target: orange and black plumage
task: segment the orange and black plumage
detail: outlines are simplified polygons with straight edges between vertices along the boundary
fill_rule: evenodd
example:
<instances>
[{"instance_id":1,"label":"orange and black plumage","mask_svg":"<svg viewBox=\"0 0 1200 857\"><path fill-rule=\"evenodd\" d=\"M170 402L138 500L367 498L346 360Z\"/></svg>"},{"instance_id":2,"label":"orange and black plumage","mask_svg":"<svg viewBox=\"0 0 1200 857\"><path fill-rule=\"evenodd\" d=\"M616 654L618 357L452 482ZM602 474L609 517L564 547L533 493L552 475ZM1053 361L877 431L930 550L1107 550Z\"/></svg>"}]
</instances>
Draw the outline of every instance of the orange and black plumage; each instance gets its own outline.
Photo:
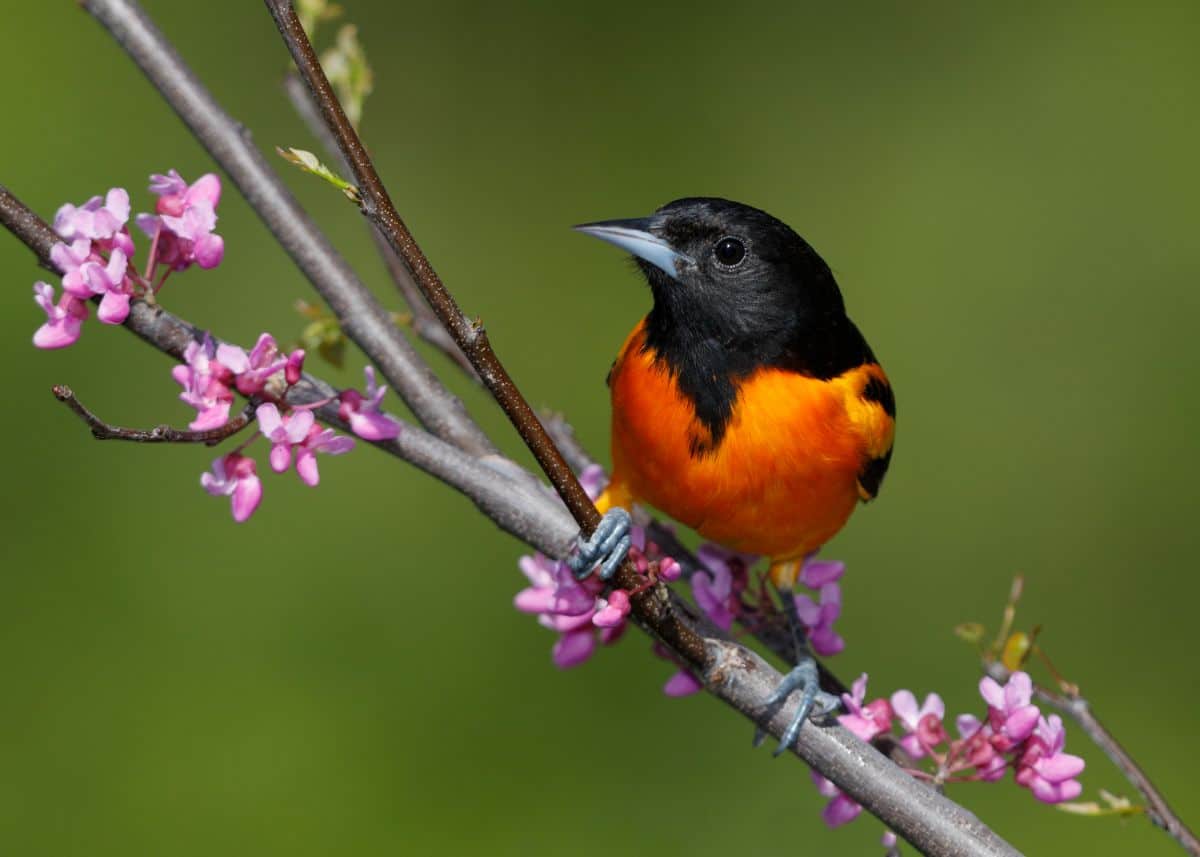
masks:
<instances>
[{"instance_id":1,"label":"orange and black plumage","mask_svg":"<svg viewBox=\"0 0 1200 857\"><path fill-rule=\"evenodd\" d=\"M891 460L896 404L889 381L861 333L846 314L842 296L830 268L802 238L782 222L757 209L723 199L691 198L674 201L647 218L590 224L579 228L631 251L652 289L654 307L628 336L609 374L612 403L612 480L600 502L601 510L643 501L712 540L737 551L768 556L775 585L791 589L804 557L838 533L858 503L875 497Z\"/></svg>"}]
</instances>

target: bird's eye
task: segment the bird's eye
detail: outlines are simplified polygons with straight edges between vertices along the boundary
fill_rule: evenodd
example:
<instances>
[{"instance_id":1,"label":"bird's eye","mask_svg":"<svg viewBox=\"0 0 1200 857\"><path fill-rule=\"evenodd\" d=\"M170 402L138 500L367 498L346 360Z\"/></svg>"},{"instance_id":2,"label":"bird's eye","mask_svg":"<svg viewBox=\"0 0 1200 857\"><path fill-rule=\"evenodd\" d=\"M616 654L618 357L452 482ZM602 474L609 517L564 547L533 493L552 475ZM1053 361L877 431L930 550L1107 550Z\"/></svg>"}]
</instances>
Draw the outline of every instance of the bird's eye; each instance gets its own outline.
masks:
<instances>
[{"instance_id":1,"label":"bird's eye","mask_svg":"<svg viewBox=\"0 0 1200 857\"><path fill-rule=\"evenodd\" d=\"M746 252L743 242L735 237L728 236L719 240L713 248L713 253L717 261L722 265L728 267L735 267L745 258Z\"/></svg>"}]
</instances>

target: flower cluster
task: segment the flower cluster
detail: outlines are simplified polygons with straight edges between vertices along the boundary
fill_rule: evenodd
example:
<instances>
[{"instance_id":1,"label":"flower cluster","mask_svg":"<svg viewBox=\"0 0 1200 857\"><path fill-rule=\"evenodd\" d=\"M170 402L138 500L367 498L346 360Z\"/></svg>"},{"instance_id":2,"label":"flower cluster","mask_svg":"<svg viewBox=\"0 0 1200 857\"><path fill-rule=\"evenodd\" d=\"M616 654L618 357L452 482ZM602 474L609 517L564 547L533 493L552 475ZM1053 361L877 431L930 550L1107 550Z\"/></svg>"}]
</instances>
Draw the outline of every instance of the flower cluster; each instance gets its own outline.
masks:
<instances>
[{"instance_id":1,"label":"flower cluster","mask_svg":"<svg viewBox=\"0 0 1200 857\"><path fill-rule=\"evenodd\" d=\"M913 775L936 782L999 781L1010 767L1018 784L1029 789L1038 800L1051 804L1075 799L1082 790L1076 777L1084 770L1084 759L1064 752L1065 734L1060 716L1044 716L1032 701L1032 681L1025 672L1014 672L1004 686L987 677L981 680L979 690L988 710L983 721L968 713L955 719L956 738L950 738L944 725L945 705L938 694L929 694L920 706L911 691L901 689L890 696L865 702L867 682L865 673L853 684L851 693L842 695L847 712L838 721L859 738L869 742L883 734L892 734L912 761L929 760L933 771L913 770ZM830 827L850 822L863 808L826 779L814 772L813 779L822 795L830 798L821 815Z\"/></svg>"},{"instance_id":2,"label":"flower cluster","mask_svg":"<svg viewBox=\"0 0 1200 857\"><path fill-rule=\"evenodd\" d=\"M54 287L41 281L34 284L34 300L46 314L46 322L35 332L33 343L43 349L65 348L78 340L89 314L88 301L98 300L97 319L106 324L123 324L130 311L130 301L136 297L151 299L163 285L168 274L196 264L203 268L216 267L224 256L223 240L213 233L221 187L219 177L208 173L189 186L173 169L167 176L151 175L150 190L159 195L157 215L141 214L134 221L152 239L146 265L140 272L131 260L137 249L127 227L131 211L128 191L112 187L104 197L94 196L82 205L64 204L55 215L53 228L62 240L51 249L51 260L62 272L62 295L56 300Z\"/></svg>"},{"instance_id":3,"label":"flower cluster","mask_svg":"<svg viewBox=\"0 0 1200 857\"><path fill-rule=\"evenodd\" d=\"M565 563L537 553L519 558L519 567L531 584L514 596L514 606L520 611L537 615L539 623L560 634L552 650L552 661L562 669L576 666L589 659L599 644L608 645L620 638L626 627L631 606L629 592L617 589L604 596L605 584L593 575L579 582ZM672 558L662 556L657 544L647 543L645 529L635 524L631 531L632 548L629 555L637 570L650 580L652 575L669 581L678 579L682 570ZM591 499L598 497L606 479L601 468L593 465L580 474L580 482Z\"/></svg>"},{"instance_id":4,"label":"flower cluster","mask_svg":"<svg viewBox=\"0 0 1200 857\"><path fill-rule=\"evenodd\" d=\"M147 261L141 272L130 261L136 249L128 229L130 203L128 191L117 187L80 205L64 204L55 215L54 230L63 239L51 249L51 260L62 272L63 295L56 303L54 287L42 281L34 285L35 299L48 317L33 338L35 346L46 349L67 347L78 340L92 300L98 301L97 317L106 324L120 324L128 317L132 298L153 299L170 274L193 266L215 268L224 259L224 240L213 232L222 187L217 176L208 173L189 185L174 169L151 176L150 190L159 197L153 214L138 214L133 220L150 239ZM206 434L192 439L212 441L211 433L228 426L236 392L256 403L257 431L235 450L217 459L199 481L209 495L230 497L233 520L243 522L255 512L264 494L255 459L244 452L260 435L270 443L269 465L277 474L293 469L307 486L319 484L318 453L338 455L353 449L355 441L316 424L312 410L327 402L298 405L287 404L287 391L302 378L305 351L284 352L270 334L264 332L250 351L228 344L216 344L207 333L186 348L183 363L172 368L172 377L182 388L179 398L197 412L188 428ZM387 387L377 384L372 368L366 367L366 393L351 389L337 393L339 414L357 436L374 442L397 437L401 425L379 409Z\"/></svg>"},{"instance_id":5,"label":"flower cluster","mask_svg":"<svg viewBox=\"0 0 1200 857\"><path fill-rule=\"evenodd\" d=\"M227 423L234 388L247 397L271 398L254 409L259 431L235 451L213 461L212 470L201 475L201 486L212 496L229 496L234 520L240 523L248 519L261 503L263 491L255 460L243 452L260 434L270 443L269 464L274 473L285 473L294 466L300 480L311 487L319 485L317 454L339 455L354 449L354 440L316 424L312 410L323 402L301 406L284 404L287 389L300 379L305 352L280 353L271 334L264 333L250 352L224 344L215 347L207 333L202 342L190 345L185 356L187 363L175 367L172 374L184 389L179 398L199 411L190 428L198 431L221 427ZM374 403L366 423L349 420L352 431L367 440L395 438L401 425L377 409L387 387L375 387L373 371L368 367L365 373ZM358 391L350 390L338 394L343 403L351 393L360 404L365 400Z\"/></svg>"}]
</instances>

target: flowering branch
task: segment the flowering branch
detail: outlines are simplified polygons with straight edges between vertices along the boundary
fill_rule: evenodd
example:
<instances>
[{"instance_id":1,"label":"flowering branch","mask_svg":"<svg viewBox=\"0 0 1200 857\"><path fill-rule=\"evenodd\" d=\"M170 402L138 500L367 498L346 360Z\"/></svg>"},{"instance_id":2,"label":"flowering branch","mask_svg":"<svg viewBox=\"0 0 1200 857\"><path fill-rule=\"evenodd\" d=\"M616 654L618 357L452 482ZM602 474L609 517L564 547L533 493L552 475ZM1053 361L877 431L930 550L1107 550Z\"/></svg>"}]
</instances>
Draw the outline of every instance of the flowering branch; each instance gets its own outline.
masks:
<instances>
[{"instance_id":1,"label":"flowering branch","mask_svg":"<svg viewBox=\"0 0 1200 857\"><path fill-rule=\"evenodd\" d=\"M1169 805L1165 797L1129 753L1095 715L1089 702L1081 694L1078 686L1061 678L1051 666L1060 689L1056 691L1037 684L1032 684L1032 697L1070 717L1107 756L1145 801L1145 812L1150 821L1171 835L1189 856L1200 857L1200 841ZM1046 656L1034 646L1033 635L1022 632L1011 633L1017 605L1023 591L1023 578L1018 576L1014 582L995 642L983 651L983 667L986 674L998 683L1007 681L1012 672L1008 666L1016 666L1035 651Z\"/></svg>"},{"instance_id":2,"label":"flowering branch","mask_svg":"<svg viewBox=\"0 0 1200 857\"><path fill-rule=\"evenodd\" d=\"M232 179L259 217L333 310L345 334L368 355L424 426L440 437L475 455L496 454L495 447L466 411L461 401L444 387L332 243L296 201L260 151L251 143L249 131L224 111L136 3L126 0L82 0L82 5L110 32L199 140Z\"/></svg>"},{"instance_id":3,"label":"flowering branch","mask_svg":"<svg viewBox=\"0 0 1200 857\"><path fill-rule=\"evenodd\" d=\"M211 446L240 432L252 422L255 414L255 405L253 401L248 402L241 412L233 417L221 427L207 430L182 430L166 425L161 425L148 430L131 429L112 425L99 418L78 400L71 388L65 385L55 385L52 389L55 398L63 403L88 425L94 438L101 440L120 440L143 443L201 443Z\"/></svg>"},{"instance_id":4,"label":"flowering branch","mask_svg":"<svg viewBox=\"0 0 1200 857\"><path fill-rule=\"evenodd\" d=\"M304 270L320 273L343 263L324 242L297 247L285 221L290 214L304 217L288 196L279 208L277 178L245 159L262 161L239 128L225 116L130 0L86 0L85 6L110 28L227 170ZM908 776L846 730L836 727L804 729L792 750L924 852L934 854L996 855L1017 853L965 810ZM562 556L576 531L561 505L508 460L497 455L486 438L469 453L471 428L459 423L446 433L453 443L407 426L394 440L375 444L410 460L463 491L503 527L556 556ZM798 703L792 699L770 708L765 701L783 677L759 657L720 635L687 604L661 586L651 586L637 596L635 619L671 644L675 654L694 667L709 691L776 736L781 736ZM489 350L482 329L464 318L391 208L381 186L371 168L372 183L355 174L368 215L381 217L390 240L430 298L431 304L519 428L537 435L540 426ZM195 328L136 297L123 324L177 359L199 338ZM597 513L543 431L533 449L576 516L594 524ZM346 424L330 397L337 392L306 375L288 390L289 403L312 405L315 416L332 425ZM432 381L421 363L410 378L393 379L396 353L377 356L373 350L392 348L390 338L364 335L357 342L381 365L392 358L388 376L398 388L415 387L418 399ZM336 288L326 296L345 327L363 323L354 313L373 309ZM420 419L436 424L448 414L432 407L424 414L414 405ZM627 564L619 581L627 588L642 579ZM317 100L342 115L330 93ZM350 154L350 162L360 169L371 164ZM309 273L320 288L330 283Z\"/></svg>"}]
</instances>

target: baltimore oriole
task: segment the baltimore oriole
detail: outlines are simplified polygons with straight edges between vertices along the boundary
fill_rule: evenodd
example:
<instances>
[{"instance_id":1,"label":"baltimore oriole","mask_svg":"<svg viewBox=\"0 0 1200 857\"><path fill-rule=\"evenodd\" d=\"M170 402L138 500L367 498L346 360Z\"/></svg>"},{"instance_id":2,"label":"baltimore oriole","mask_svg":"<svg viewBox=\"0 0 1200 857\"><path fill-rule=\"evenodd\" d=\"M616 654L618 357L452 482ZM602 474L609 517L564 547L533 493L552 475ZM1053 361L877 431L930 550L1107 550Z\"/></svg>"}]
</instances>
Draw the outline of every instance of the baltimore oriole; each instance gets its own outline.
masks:
<instances>
[{"instance_id":1,"label":"baltimore oriole","mask_svg":"<svg viewBox=\"0 0 1200 857\"><path fill-rule=\"evenodd\" d=\"M612 478L597 504L605 515L603 525L571 562L582 575L603 557L602 576L610 575L628 550L628 516L622 507L644 501L711 540L737 551L770 557L770 578L779 590L791 590L804 559L840 531L859 501L874 499L888 467L893 445L895 402L889 381L861 333L847 316L840 290L826 262L787 225L759 209L718 198L690 198L673 201L646 218L597 222L575 228L631 252L649 284L654 307L626 338L608 377L612 403ZM779 702L797 687L805 693L797 731L817 695L815 663L806 657L776 694Z\"/></svg>"}]
</instances>

